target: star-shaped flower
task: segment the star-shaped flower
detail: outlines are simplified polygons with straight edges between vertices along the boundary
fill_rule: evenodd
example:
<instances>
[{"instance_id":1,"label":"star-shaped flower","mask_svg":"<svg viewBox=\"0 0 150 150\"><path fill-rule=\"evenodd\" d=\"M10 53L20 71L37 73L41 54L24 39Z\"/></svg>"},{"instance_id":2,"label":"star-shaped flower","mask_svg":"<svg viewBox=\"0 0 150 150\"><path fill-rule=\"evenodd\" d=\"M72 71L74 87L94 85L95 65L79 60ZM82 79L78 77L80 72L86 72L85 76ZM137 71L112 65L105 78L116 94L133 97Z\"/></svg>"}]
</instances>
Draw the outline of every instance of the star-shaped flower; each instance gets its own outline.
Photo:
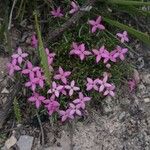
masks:
<instances>
[{"instance_id":1,"label":"star-shaped flower","mask_svg":"<svg viewBox=\"0 0 150 150\"><path fill-rule=\"evenodd\" d=\"M53 77L55 78L53 79L60 80L65 84L67 84L67 77L69 77L71 73L70 71L65 71L61 68L63 67L59 67L59 74L57 74Z\"/></svg>"},{"instance_id":2,"label":"star-shaped flower","mask_svg":"<svg viewBox=\"0 0 150 150\"><path fill-rule=\"evenodd\" d=\"M128 34L127 31L122 32L124 33L117 33L116 35L120 38L121 42L121 43L128 42L129 42Z\"/></svg>"},{"instance_id":3,"label":"star-shaped flower","mask_svg":"<svg viewBox=\"0 0 150 150\"><path fill-rule=\"evenodd\" d=\"M20 65L23 61L23 59L27 57L29 55L27 53L23 53L21 48L19 46L17 49L17 54L14 54L13 53L12 58L17 60Z\"/></svg>"},{"instance_id":4,"label":"star-shaped flower","mask_svg":"<svg viewBox=\"0 0 150 150\"><path fill-rule=\"evenodd\" d=\"M86 88L87 86L86 90L89 91L93 89L97 91L98 91L98 87L97 82L98 84L98 79L92 80L91 78L87 78L87 81Z\"/></svg>"},{"instance_id":5,"label":"star-shaped flower","mask_svg":"<svg viewBox=\"0 0 150 150\"><path fill-rule=\"evenodd\" d=\"M79 5L77 5L77 2L76 4L73 0L71 3L72 8L69 12L69 14L72 14L78 11L79 9Z\"/></svg>"},{"instance_id":6,"label":"star-shaped flower","mask_svg":"<svg viewBox=\"0 0 150 150\"><path fill-rule=\"evenodd\" d=\"M58 96L59 98L60 92L63 88L63 86L61 85L57 85L55 81L52 82L52 87L49 89L47 93L49 93L54 94L57 98Z\"/></svg>"},{"instance_id":7,"label":"star-shaped flower","mask_svg":"<svg viewBox=\"0 0 150 150\"><path fill-rule=\"evenodd\" d=\"M75 86L75 82L76 81L72 80L70 85L66 85L65 88L69 90L69 95L72 96L74 92L75 91L79 91L80 89L80 88Z\"/></svg>"},{"instance_id":8,"label":"star-shaped flower","mask_svg":"<svg viewBox=\"0 0 150 150\"><path fill-rule=\"evenodd\" d=\"M105 29L104 24L103 26L101 22L102 20L101 16L100 16L95 20L97 21L93 20L89 20L89 24L92 25L92 33L96 32L97 28L99 30L104 30Z\"/></svg>"},{"instance_id":9,"label":"star-shaped flower","mask_svg":"<svg viewBox=\"0 0 150 150\"><path fill-rule=\"evenodd\" d=\"M35 91L32 96L29 98L27 99L31 102L34 102L36 106L36 108L38 108L42 105L41 104L45 99L45 97L40 95L41 94L36 93Z\"/></svg>"},{"instance_id":10,"label":"star-shaped flower","mask_svg":"<svg viewBox=\"0 0 150 150\"><path fill-rule=\"evenodd\" d=\"M60 7L59 7L55 9L54 8L52 9L51 13L55 19L57 17L62 17L63 16L63 12L62 14L61 11Z\"/></svg>"}]
</instances>

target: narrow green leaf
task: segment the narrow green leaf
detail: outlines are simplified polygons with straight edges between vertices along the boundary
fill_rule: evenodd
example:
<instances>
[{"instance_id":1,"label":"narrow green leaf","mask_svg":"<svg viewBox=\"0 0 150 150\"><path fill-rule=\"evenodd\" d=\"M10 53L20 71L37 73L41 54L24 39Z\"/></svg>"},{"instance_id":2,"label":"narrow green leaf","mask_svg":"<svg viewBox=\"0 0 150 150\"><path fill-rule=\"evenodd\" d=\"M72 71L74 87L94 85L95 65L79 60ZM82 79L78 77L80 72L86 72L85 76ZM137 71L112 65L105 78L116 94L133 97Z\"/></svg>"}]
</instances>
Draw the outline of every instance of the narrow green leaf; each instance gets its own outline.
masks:
<instances>
[{"instance_id":1,"label":"narrow green leaf","mask_svg":"<svg viewBox=\"0 0 150 150\"><path fill-rule=\"evenodd\" d=\"M112 20L108 18L104 18L106 17L103 18L105 22L109 23L110 25L115 26L123 30L125 30L131 34L135 37L147 44L150 45L150 36L144 33L133 28L123 24L117 21Z\"/></svg>"},{"instance_id":2,"label":"narrow green leaf","mask_svg":"<svg viewBox=\"0 0 150 150\"><path fill-rule=\"evenodd\" d=\"M50 86L51 80L51 73L49 69L48 60L47 56L43 43L41 34L40 27L38 21L37 13L35 10L34 15L35 19L35 23L37 31L38 40L39 44L39 47L38 47L41 60L41 64L44 71L44 72L46 79L47 82Z\"/></svg>"},{"instance_id":3,"label":"narrow green leaf","mask_svg":"<svg viewBox=\"0 0 150 150\"><path fill-rule=\"evenodd\" d=\"M140 6L145 5L146 6L150 6L150 2L145 2L137 1L123 0L109 0L106 2L110 3L122 5L135 5Z\"/></svg>"}]
</instances>

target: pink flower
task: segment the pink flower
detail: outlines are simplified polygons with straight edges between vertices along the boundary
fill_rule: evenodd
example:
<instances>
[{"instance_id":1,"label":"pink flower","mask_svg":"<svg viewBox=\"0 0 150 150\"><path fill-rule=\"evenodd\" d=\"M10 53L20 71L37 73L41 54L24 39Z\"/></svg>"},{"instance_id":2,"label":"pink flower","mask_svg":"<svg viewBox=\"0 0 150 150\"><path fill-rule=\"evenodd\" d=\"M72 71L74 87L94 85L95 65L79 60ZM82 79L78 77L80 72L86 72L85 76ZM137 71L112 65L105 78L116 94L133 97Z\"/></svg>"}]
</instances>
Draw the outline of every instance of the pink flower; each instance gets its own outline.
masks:
<instances>
[{"instance_id":1,"label":"pink flower","mask_svg":"<svg viewBox=\"0 0 150 150\"><path fill-rule=\"evenodd\" d=\"M21 69L17 64L17 60L15 59L13 59L12 62L7 64L7 66L9 70L9 75L12 76L16 70L17 71L21 70Z\"/></svg>"},{"instance_id":2,"label":"pink flower","mask_svg":"<svg viewBox=\"0 0 150 150\"><path fill-rule=\"evenodd\" d=\"M108 83L107 84L108 76L109 75L105 74L103 80L98 80L99 85L100 83L99 92L101 92L106 88L110 87L112 85Z\"/></svg>"},{"instance_id":3,"label":"pink flower","mask_svg":"<svg viewBox=\"0 0 150 150\"><path fill-rule=\"evenodd\" d=\"M79 92L79 98L74 100L73 103L77 105L77 108L80 108L85 109L85 102L90 101L92 99L89 97L84 97L83 93L81 92Z\"/></svg>"},{"instance_id":4,"label":"pink flower","mask_svg":"<svg viewBox=\"0 0 150 150\"><path fill-rule=\"evenodd\" d=\"M52 9L51 13L55 19L57 17L62 17L63 16L63 12L62 14L61 11L60 7L59 7L55 9L54 8Z\"/></svg>"},{"instance_id":5,"label":"pink flower","mask_svg":"<svg viewBox=\"0 0 150 150\"><path fill-rule=\"evenodd\" d=\"M58 111L60 105L52 96L50 99L46 99L43 103L45 103L45 106L48 110L49 115L51 115L55 112Z\"/></svg>"},{"instance_id":6,"label":"pink flower","mask_svg":"<svg viewBox=\"0 0 150 150\"><path fill-rule=\"evenodd\" d=\"M30 77L30 80L29 81L25 83L25 87L30 87L32 91L35 91L36 87L36 85L39 81L38 82L38 78L35 78L33 73Z\"/></svg>"},{"instance_id":7,"label":"pink flower","mask_svg":"<svg viewBox=\"0 0 150 150\"><path fill-rule=\"evenodd\" d=\"M17 52L17 54L13 54L12 57L12 58L17 60L20 65L25 57L26 58L28 55L27 53L23 53L21 48L19 46L17 49L18 54Z\"/></svg>"},{"instance_id":8,"label":"pink flower","mask_svg":"<svg viewBox=\"0 0 150 150\"><path fill-rule=\"evenodd\" d=\"M54 78L54 79L59 80L61 80L65 85L67 82L67 77L69 77L71 73L70 71L66 71L66 73L60 66L59 68L59 74L55 75Z\"/></svg>"},{"instance_id":9,"label":"pink flower","mask_svg":"<svg viewBox=\"0 0 150 150\"><path fill-rule=\"evenodd\" d=\"M106 51L105 46L103 46L98 50L94 49L92 50L94 54L96 57L96 61L97 63L101 60L102 56L102 54Z\"/></svg>"},{"instance_id":10,"label":"pink flower","mask_svg":"<svg viewBox=\"0 0 150 150\"><path fill-rule=\"evenodd\" d=\"M72 8L69 12L69 14L72 14L78 11L79 10L79 6L73 1L71 3Z\"/></svg>"},{"instance_id":11,"label":"pink flower","mask_svg":"<svg viewBox=\"0 0 150 150\"><path fill-rule=\"evenodd\" d=\"M61 119L62 123L63 122L67 120L69 118L70 119L74 119L74 116L70 114L71 109L67 109L66 111L60 110L59 115L60 113Z\"/></svg>"},{"instance_id":12,"label":"pink flower","mask_svg":"<svg viewBox=\"0 0 150 150\"><path fill-rule=\"evenodd\" d=\"M116 62L117 55L116 54L116 50L110 52L106 50L105 52L104 50L104 54L103 52L102 56L104 59L104 63L107 63L109 60L113 62Z\"/></svg>"},{"instance_id":13,"label":"pink flower","mask_svg":"<svg viewBox=\"0 0 150 150\"><path fill-rule=\"evenodd\" d=\"M82 115L82 113L79 106L75 105L72 103L69 104L70 108L69 106L70 111L70 115L75 115L76 114L80 116Z\"/></svg>"},{"instance_id":14,"label":"pink flower","mask_svg":"<svg viewBox=\"0 0 150 150\"><path fill-rule=\"evenodd\" d=\"M115 57L119 57L122 61L125 59L125 54L127 53L128 49L126 48L122 48L119 46L117 46L116 50L116 54L114 54Z\"/></svg>"},{"instance_id":15,"label":"pink flower","mask_svg":"<svg viewBox=\"0 0 150 150\"><path fill-rule=\"evenodd\" d=\"M44 86L44 82L45 78L43 74L42 76L42 72L39 70L37 70L36 73L36 77L38 80L37 81L37 85L38 83L40 87L43 88Z\"/></svg>"},{"instance_id":16,"label":"pink flower","mask_svg":"<svg viewBox=\"0 0 150 150\"><path fill-rule=\"evenodd\" d=\"M132 80L128 81L128 85L129 85L130 92L134 91L137 83L136 82L133 78Z\"/></svg>"},{"instance_id":17,"label":"pink flower","mask_svg":"<svg viewBox=\"0 0 150 150\"><path fill-rule=\"evenodd\" d=\"M80 88L75 86L75 81L74 80L70 82L72 83L70 85L66 85L65 88L69 90L69 95L72 96L74 92L75 91L79 91L80 89Z\"/></svg>"},{"instance_id":18,"label":"pink flower","mask_svg":"<svg viewBox=\"0 0 150 150\"><path fill-rule=\"evenodd\" d=\"M27 64L27 69L24 69L22 72L22 74L28 74L28 75L33 77L35 72L41 69L39 68L41 67L34 67L30 61L28 61Z\"/></svg>"},{"instance_id":19,"label":"pink flower","mask_svg":"<svg viewBox=\"0 0 150 150\"><path fill-rule=\"evenodd\" d=\"M52 84L51 90L50 88L47 93L53 93L57 98L58 96L59 98L60 92L63 88L63 86L61 85L57 85L55 81L53 81Z\"/></svg>"},{"instance_id":20,"label":"pink flower","mask_svg":"<svg viewBox=\"0 0 150 150\"><path fill-rule=\"evenodd\" d=\"M39 93L34 92L32 96L28 99L30 102L34 102L36 106L36 108L38 108L42 105L41 104L45 99L45 97L38 94Z\"/></svg>"},{"instance_id":21,"label":"pink flower","mask_svg":"<svg viewBox=\"0 0 150 150\"><path fill-rule=\"evenodd\" d=\"M74 54L80 57L81 60L83 60L86 56L91 55L91 52L85 50L85 45L84 44L80 44L78 47L77 43L75 43L73 42L72 46L73 48L70 52L71 55Z\"/></svg>"},{"instance_id":22,"label":"pink flower","mask_svg":"<svg viewBox=\"0 0 150 150\"><path fill-rule=\"evenodd\" d=\"M106 87L106 89L103 95L105 96L109 95L113 97L115 96L114 90L115 88L115 86L113 85Z\"/></svg>"},{"instance_id":23,"label":"pink flower","mask_svg":"<svg viewBox=\"0 0 150 150\"><path fill-rule=\"evenodd\" d=\"M97 87L98 79L94 80L90 79L92 78L87 78L87 82L86 86L87 86L86 90L89 91L93 89L97 91L98 91L98 85Z\"/></svg>"},{"instance_id":24,"label":"pink flower","mask_svg":"<svg viewBox=\"0 0 150 150\"><path fill-rule=\"evenodd\" d=\"M117 33L116 35L121 39L121 43L128 42L129 42L129 40L128 36L127 31L122 32L124 33Z\"/></svg>"},{"instance_id":25,"label":"pink flower","mask_svg":"<svg viewBox=\"0 0 150 150\"><path fill-rule=\"evenodd\" d=\"M48 64L51 65L52 65L54 58L56 54L54 53L50 53L48 48L45 49L48 59Z\"/></svg>"},{"instance_id":26,"label":"pink flower","mask_svg":"<svg viewBox=\"0 0 150 150\"><path fill-rule=\"evenodd\" d=\"M101 23L101 19L102 21L101 16L100 16L95 20L97 21L93 20L89 20L89 24L92 25L92 33L96 32L97 28L99 30L104 30L105 28Z\"/></svg>"},{"instance_id":27,"label":"pink flower","mask_svg":"<svg viewBox=\"0 0 150 150\"><path fill-rule=\"evenodd\" d=\"M33 48L37 48L38 46L38 41L35 35L32 35L31 40L31 45Z\"/></svg>"}]
</instances>

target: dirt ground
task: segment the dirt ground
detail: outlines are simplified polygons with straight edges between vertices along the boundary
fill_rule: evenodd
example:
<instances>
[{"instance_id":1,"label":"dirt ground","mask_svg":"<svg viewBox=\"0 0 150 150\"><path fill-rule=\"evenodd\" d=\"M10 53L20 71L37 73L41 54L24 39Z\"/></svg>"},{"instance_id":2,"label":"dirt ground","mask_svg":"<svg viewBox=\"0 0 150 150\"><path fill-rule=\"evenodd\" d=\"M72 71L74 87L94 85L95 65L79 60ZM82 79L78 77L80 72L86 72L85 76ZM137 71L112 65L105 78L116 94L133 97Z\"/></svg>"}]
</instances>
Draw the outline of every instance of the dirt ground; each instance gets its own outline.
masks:
<instances>
[{"instance_id":1,"label":"dirt ground","mask_svg":"<svg viewBox=\"0 0 150 150\"><path fill-rule=\"evenodd\" d=\"M149 150L150 148L150 73L149 66L146 62L146 65L142 66L138 71L140 75L141 80L135 92L130 93L127 86L123 86L121 90L118 91L119 95L114 98L109 97L105 99L102 106L97 106L97 109L93 108L89 108L87 112L87 116L83 119L77 120L71 123L68 123L64 125L53 125L48 122L42 123L44 132L44 138L45 143L43 148L41 145L41 131L39 127L34 127L29 125L22 125L20 132L19 130L20 135L30 135L34 137L34 142L32 148L34 150ZM3 79L6 74L6 64L9 60L6 58L0 57L0 70L1 88L3 83ZM3 87L0 91L2 92ZM146 61L144 57L142 58Z\"/></svg>"}]
</instances>

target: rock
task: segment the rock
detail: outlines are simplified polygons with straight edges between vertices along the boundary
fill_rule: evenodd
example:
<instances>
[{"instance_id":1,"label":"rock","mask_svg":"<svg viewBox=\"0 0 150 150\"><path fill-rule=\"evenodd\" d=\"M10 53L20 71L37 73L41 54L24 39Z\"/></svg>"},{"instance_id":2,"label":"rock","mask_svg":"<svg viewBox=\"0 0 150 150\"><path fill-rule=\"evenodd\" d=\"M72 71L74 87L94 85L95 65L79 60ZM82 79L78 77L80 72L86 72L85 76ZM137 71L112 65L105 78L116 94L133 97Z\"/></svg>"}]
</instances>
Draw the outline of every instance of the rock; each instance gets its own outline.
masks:
<instances>
[{"instance_id":1,"label":"rock","mask_svg":"<svg viewBox=\"0 0 150 150\"><path fill-rule=\"evenodd\" d=\"M150 74L146 74L141 77L144 79L142 79L144 83L149 84L150 84Z\"/></svg>"},{"instance_id":2,"label":"rock","mask_svg":"<svg viewBox=\"0 0 150 150\"><path fill-rule=\"evenodd\" d=\"M1 94L9 94L9 90L8 92L7 88L4 88L1 92Z\"/></svg>"},{"instance_id":3,"label":"rock","mask_svg":"<svg viewBox=\"0 0 150 150\"><path fill-rule=\"evenodd\" d=\"M9 149L16 144L17 140L13 135L5 142L5 148L8 149Z\"/></svg>"},{"instance_id":4,"label":"rock","mask_svg":"<svg viewBox=\"0 0 150 150\"><path fill-rule=\"evenodd\" d=\"M144 98L144 102L147 103L149 103L150 102L150 98Z\"/></svg>"},{"instance_id":5,"label":"rock","mask_svg":"<svg viewBox=\"0 0 150 150\"><path fill-rule=\"evenodd\" d=\"M122 121L125 117L126 116L126 112L122 112L119 116L118 119Z\"/></svg>"},{"instance_id":6,"label":"rock","mask_svg":"<svg viewBox=\"0 0 150 150\"><path fill-rule=\"evenodd\" d=\"M22 135L21 137L20 135L19 141L18 139L17 144L20 150L31 150L33 142L33 139L35 139L31 136L26 135Z\"/></svg>"}]
</instances>

